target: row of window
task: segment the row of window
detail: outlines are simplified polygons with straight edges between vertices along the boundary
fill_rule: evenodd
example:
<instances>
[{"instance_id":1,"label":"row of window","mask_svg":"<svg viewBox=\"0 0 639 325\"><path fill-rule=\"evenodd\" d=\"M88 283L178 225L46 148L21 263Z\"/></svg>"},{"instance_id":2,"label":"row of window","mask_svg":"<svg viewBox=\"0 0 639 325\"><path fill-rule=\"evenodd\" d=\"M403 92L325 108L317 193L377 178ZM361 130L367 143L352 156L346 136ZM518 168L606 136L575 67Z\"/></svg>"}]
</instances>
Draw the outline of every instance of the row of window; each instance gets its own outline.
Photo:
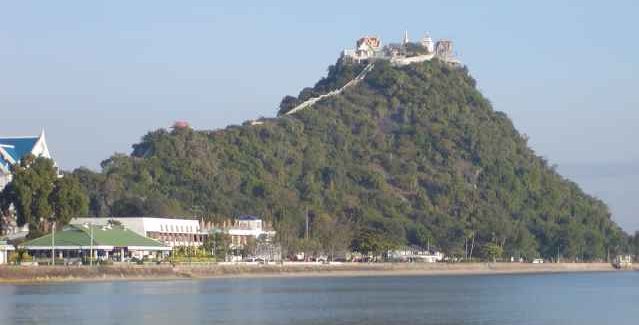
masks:
<instances>
[{"instance_id":1,"label":"row of window","mask_svg":"<svg viewBox=\"0 0 639 325\"><path fill-rule=\"evenodd\" d=\"M185 226L183 225L160 225L160 231L163 232L188 232L192 233L195 232L199 232L199 227L194 227L190 225Z\"/></svg>"},{"instance_id":2,"label":"row of window","mask_svg":"<svg viewBox=\"0 0 639 325\"><path fill-rule=\"evenodd\" d=\"M200 243L204 242L204 237L206 236L184 234L170 235L159 234L155 233L157 234L150 234L151 238L166 242L195 242Z\"/></svg>"}]
</instances>

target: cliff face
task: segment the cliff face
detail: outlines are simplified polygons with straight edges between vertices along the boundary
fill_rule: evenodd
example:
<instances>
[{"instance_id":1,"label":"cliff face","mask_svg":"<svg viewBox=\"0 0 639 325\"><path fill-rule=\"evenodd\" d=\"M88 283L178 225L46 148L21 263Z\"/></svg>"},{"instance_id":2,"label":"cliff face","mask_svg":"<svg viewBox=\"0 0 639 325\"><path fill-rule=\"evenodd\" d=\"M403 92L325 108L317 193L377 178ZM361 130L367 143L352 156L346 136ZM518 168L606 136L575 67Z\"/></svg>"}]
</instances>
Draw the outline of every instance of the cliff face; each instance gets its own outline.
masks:
<instances>
[{"instance_id":1,"label":"cliff face","mask_svg":"<svg viewBox=\"0 0 639 325\"><path fill-rule=\"evenodd\" d=\"M83 170L75 171L92 197L92 213L96 215L165 215L194 212L213 217L255 214L288 227L295 236L302 227L307 209L311 219L324 215L343 220L356 229L353 243L356 247L367 236L395 245L400 243L433 244L450 253L469 255L470 247L475 247L475 254L489 254L481 248L491 243L505 250L507 256L557 256L591 259L602 258L622 241L623 234L612 221L604 203L582 192L577 185L565 179L533 152L505 114L493 110L489 102L480 93L466 70L434 61L398 67L381 62L358 84L297 113L267 120L261 125L232 126L218 131L196 131L187 128L170 131L160 130L148 134L135 146L131 156L115 156L104 162L102 173L96 174ZM339 88L359 73L364 66L338 62L315 87L303 90L299 97L288 96L282 101L281 114L305 99Z\"/></svg>"}]
</instances>

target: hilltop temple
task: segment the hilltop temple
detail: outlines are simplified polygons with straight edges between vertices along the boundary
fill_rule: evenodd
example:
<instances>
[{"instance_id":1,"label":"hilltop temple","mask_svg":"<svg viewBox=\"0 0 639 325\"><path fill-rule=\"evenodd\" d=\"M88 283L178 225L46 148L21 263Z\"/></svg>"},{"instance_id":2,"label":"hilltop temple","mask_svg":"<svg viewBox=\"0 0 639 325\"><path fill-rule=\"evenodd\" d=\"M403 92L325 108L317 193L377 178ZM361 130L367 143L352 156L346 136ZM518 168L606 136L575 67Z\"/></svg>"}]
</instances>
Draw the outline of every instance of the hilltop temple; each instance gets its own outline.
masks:
<instances>
[{"instance_id":1,"label":"hilltop temple","mask_svg":"<svg viewBox=\"0 0 639 325\"><path fill-rule=\"evenodd\" d=\"M453 65L461 65L460 61L456 59L453 50L453 43L449 40L439 40L435 43L428 33L418 42L411 42L406 30L401 43L393 43L383 46L380 37L376 36L364 36L357 40L356 45L354 49L345 49L340 57L358 62L365 62L377 60L387 60L396 65L404 65L412 63L427 61L435 58Z\"/></svg>"}]
</instances>

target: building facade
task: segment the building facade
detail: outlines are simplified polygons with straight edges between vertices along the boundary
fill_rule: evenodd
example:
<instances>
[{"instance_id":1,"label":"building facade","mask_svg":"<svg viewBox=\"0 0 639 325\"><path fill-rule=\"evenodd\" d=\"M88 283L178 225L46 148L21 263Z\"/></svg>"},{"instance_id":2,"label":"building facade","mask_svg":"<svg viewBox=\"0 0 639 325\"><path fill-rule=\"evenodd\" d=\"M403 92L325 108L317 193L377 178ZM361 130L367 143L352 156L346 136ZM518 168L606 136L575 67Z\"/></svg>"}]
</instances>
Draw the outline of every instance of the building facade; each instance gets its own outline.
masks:
<instances>
[{"instance_id":1,"label":"building facade","mask_svg":"<svg viewBox=\"0 0 639 325\"><path fill-rule=\"evenodd\" d=\"M146 257L158 259L162 259L169 255L172 248L156 240L150 239L122 226L109 224L105 225L86 224L82 225L74 224L64 227L61 231L49 234L23 243L20 248L25 249L37 260L48 262L53 255L58 259L74 259L91 257L96 260L126 261L130 258L142 259Z\"/></svg>"},{"instance_id":2,"label":"building facade","mask_svg":"<svg viewBox=\"0 0 639 325\"><path fill-rule=\"evenodd\" d=\"M265 229L265 223L260 219L253 216L241 216L234 220L233 224L227 229L227 233L231 236L231 243L232 247L242 247L247 244L250 238L257 239L262 236L266 236L266 238L270 238L275 235L275 231Z\"/></svg>"},{"instance_id":3,"label":"building facade","mask_svg":"<svg viewBox=\"0 0 639 325\"><path fill-rule=\"evenodd\" d=\"M202 231L199 221L195 219L165 218L143 217L133 217L129 218L76 218L72 219L71 224L83 224L106 225L114 221L142 236L157 240L170 247L191 246L198 247L202 245L208 236L208 232Z\"/></svg>"},{"instance_id":4,"label":"building facade","mask_svg":"<svg viewBox=\"0 0 639 325\"><path fill-rule=\"evenodd\" d=\"M432 39L429 34L427 34L422 38L421 43L422 47L424 47L427 51L429 53L434 53L434 43Z\"/></svg>"},{"instance_id":5,"label":"building facade","mask_svg":"<svg viewBox=\"0 0 639 325\"><path fill-rule=\"evenodd\" d=\"M4 241L0 241L0 265L7 264L8 262L8 258L9 252L14 250L14 249L13 245L11 245Z\"/></svg>"},{"instance_id":6,"label":"building facade","mask_svg":"<svg viewBox=\"0 0 639 325\"><path fill-rule=\"evenodd\" d=\"M232 249L241 249L251 240L256 240L262 237L266 241L273 239L276 233L272 228L270 224L257 217L246 215L233 219L228 219L219 223L209 222L203 222L202 227L207 233L222 233L230 236Z\"/></svg>"},{"instance_id":7,"label":"building facade","mask_svg":"<svg viewBox=\"0 0 639 325\"><path fill-rule=\"evenodd\" d=\"M343 51L343 56L348 57L357 61L366 60L374 57L382 48L381 43L381 39L376 36L365 36L357 40L355 49L348 49Z\"/></svg>"},{"instance_id":8,"label":"building facade","mask_svg":"<svg viewBox=\"0 0 639 325\"><path fill-rule=\"evenodd\" d=\"M428 61L436 58L442 61L456 66L462 63L454 56L452 40L440 40L435 43L429 34L425 34L423 38L418 42L411 42L406 31L403 36L401 43L392 43L382 46L382 42L380 38L375 36L364 36L357 41L355 49L347 49L342 52L342 58L351 60L357 62L369 62L377 60L387 60L396 65L403 65Z\"/></svg>"}]
</instances>

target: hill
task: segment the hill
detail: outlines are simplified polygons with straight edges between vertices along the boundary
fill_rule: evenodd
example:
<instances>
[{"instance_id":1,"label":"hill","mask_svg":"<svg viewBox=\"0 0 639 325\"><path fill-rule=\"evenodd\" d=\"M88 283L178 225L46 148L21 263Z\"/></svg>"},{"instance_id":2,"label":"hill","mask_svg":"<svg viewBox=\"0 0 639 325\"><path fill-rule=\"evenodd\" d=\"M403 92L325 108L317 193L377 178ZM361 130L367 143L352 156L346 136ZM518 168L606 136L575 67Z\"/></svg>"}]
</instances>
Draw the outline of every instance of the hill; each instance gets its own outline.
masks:
<instances>
[{"instance_id":1,"label":"hill","mask_svg":"<svg viewBox=\"0 0 639 325\"><path fill-rule=\"evenodd\" d=\"M403 244L432 245L457 256L489 256L496 249L505 256L556 257L591 260L603 258L623 246L624 234L612 221L607 207L603 202L586 194L574 183L564 178L542 158L537 156L504 113L495 111L477 89L475 81L465 68L457 68L435 60L396 68L382 61L356 86L292 115L282 115L302 100L339 88L360 72L364 65L338 61L314 87L305 89L296 97L288 96L282 101L279 118L267 119L260 125L230 126L222 130L198 131L189 128L161 129L145 135L129 156L118 154L103 162L100 174L82 168L75 171L91 198L91 213L96 216L172 215L195 213L212 219L248 214L259 215L274 222L282 242L290 245L303 235L306 214L312 221L311 233L321 234L324 228L328 242L344 237L356 250L379 250Z\"/></svg>"}]
</instances>

